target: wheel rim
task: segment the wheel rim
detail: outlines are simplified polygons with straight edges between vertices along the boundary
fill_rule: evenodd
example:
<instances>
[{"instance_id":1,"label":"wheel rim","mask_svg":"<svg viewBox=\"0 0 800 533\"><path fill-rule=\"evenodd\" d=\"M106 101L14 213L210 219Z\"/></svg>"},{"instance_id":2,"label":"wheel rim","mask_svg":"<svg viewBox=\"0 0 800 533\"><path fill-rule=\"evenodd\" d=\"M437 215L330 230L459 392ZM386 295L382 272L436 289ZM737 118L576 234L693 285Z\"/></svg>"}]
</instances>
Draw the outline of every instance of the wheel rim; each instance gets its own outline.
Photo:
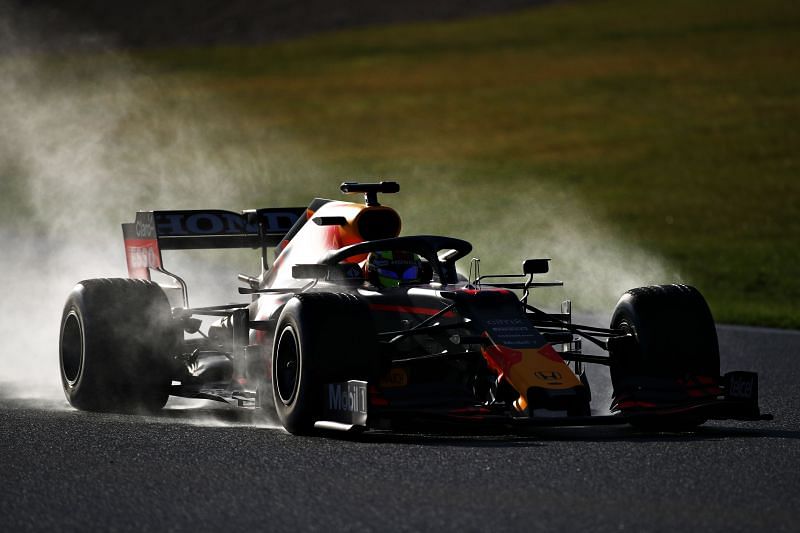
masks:
<instances>
[{"instance_id":1,"label":"wheel rim","mask_svg":"<svg viewBox=\"0 0 800 533\"><path fill-rule=\"evenodd\" d=\"M79 380L83 371L84 361L84 338L82 326L75 311L70 311L65 320L64 326L62 330L61 341L61 366L64 377L70 387L74 386Z\"/></svg>"},{"instance_id":2,"label":"wheel rim","mask_svg":"<svg viewBox=\"0 0 800 533\"><path fill-rule=\"evenodd\" d=\"M296 336L291 326L284 328L279 339L278 348L275 357L275 380L278 398L283 404L288 405L293 401L297 391L300 370L299 359L299 353Z\"/></svg>"}]
</instances>

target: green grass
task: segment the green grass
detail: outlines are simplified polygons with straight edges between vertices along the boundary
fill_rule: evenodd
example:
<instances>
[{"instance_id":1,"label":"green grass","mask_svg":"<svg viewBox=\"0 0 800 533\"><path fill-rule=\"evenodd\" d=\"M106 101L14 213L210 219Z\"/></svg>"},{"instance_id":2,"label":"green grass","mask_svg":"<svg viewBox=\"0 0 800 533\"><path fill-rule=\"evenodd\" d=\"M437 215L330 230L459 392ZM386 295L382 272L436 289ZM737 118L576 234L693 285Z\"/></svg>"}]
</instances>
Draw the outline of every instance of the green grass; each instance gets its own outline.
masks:
<instances>
[{"instance_id":1,"label":"green grass","mask_svg":"<svg viewBox=\"0 0 800 533\"><path fill-rule=\"evenodd\" d=\"M698 0L609 0L560 4L491 18L346 31L271 46L148 50L134 56L155 71L162 106L195 115L225 105L224 120L200 119L213 150L221 154L281 154L282 167L248 168L243 179L246 202L304 201L311 195L335 196L337 178L379 175L401 180L403 193L389 202L406 215L406 230L444 232L471 239L489 267L509 268L527 255L553 256L554 277L563 277L588 306L607 307L624 284L681 281L698 286L708 299L718 321L800 328L800 87L800 3L794 1Z\"/></svg>"},{"instance_id":2,"label":"green grass","mask_svg":"<svg viewBox=\"0 0 800 533\"><path fill-rule=\"evenodd\" d=\"M197 89L238 102L251 124L280 128L301 141L316 160L337 175L389 174L402 180L409 173L421 181L443 175L443 192L456 184L472 191L461 226L491 226L494 213L502 213L505 197L542 184L582 200L583 208L625 242L660 256L683 280L702 288L720 321L800 327L800 178L800 78L797 60L800 47L800 5L795 2L711 1L617 1L566 4L493 18L442 24L423 24L334 34L282 45L251 49L165 50L144 55L172 77L194 77ZM529 197L531 211L550 198ZM509 238L507 255L514 252L513 240Z\"/></svg>"}]
</instances>

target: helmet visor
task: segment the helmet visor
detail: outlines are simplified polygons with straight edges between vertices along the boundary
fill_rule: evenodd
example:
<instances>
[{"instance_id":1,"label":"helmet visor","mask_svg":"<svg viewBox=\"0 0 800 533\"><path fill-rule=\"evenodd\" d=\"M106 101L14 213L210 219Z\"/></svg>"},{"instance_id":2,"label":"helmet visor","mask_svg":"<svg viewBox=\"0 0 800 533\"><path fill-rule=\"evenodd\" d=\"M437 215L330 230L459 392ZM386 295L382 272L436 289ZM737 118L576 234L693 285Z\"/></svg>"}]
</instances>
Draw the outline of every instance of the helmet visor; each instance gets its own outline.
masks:
<instances>
[{"instance_id":1,"label":"helmet visor","mask_svg":"<svg viewBox=\"0 0 800 533\"><path fill-rule=\"evenodd\" d=\"M397 287L403 282L412 282L417 280L419 276L419 267L415 265L411 266L397 265L392 268L381 267L377 269L378 277L381 284L386 287Z\"/></svg>"}]
</instances>

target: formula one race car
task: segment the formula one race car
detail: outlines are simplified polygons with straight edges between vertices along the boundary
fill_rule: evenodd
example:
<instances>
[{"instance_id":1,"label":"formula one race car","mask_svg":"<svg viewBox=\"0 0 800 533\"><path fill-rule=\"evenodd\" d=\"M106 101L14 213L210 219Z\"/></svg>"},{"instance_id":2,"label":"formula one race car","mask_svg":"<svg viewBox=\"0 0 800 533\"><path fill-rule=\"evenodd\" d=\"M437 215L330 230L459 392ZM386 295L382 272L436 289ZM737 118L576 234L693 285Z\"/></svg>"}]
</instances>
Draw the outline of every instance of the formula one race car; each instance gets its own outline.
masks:
<instances>
[{"instance_id":1,"label":"formula one race car","mask_svg":"<svg viewBox=\"0 0 800 533\"><path fill-rule=\"evenodd\" d=\"M100 411L156 411L165 405L169 395L223 401L240 407L275 412L287 431L300 435L317 430L407 429L427 421L522 427L544 425L630 424L657 429L692 428L710 419L769 420L758 410L756 373L745 372L721 373L715 325L705 300L696 289L681 284L635 288L621 296L608 329L573 324L569 300L556 314L542 311L530 302L533 290L562 283L535 281L535 276L548 272L549 259L525 259L520 275L481 275L477 258L470 261L468 278L458 272L455 264L473 249L465 240L434 235L400 236L401 220L392 208L378 204L378 193L397 193L400 186L394 182L341 184L343 193L364 193L365 204L316 199L306 208L265 208L238 213L216 210L138 212L134 223L122 224L130 279L92 279L80 282L68 297L60 324L60 370L68 402L78 409ZM238 275L251 302L199 308L189 307L186 283L163 267L161 250L246 248L261 249L262 271L258 277ZM609 366L613 388L611 415L591 416L586 363ZM582 341L601 347L607 355L588 355L581 351ZM149 280L154 270L175 280L163 286ZM267 249L274 246L276 258L269 267ZM216 317L204 333L202 317Z\"/></svg>"}]
</instances>

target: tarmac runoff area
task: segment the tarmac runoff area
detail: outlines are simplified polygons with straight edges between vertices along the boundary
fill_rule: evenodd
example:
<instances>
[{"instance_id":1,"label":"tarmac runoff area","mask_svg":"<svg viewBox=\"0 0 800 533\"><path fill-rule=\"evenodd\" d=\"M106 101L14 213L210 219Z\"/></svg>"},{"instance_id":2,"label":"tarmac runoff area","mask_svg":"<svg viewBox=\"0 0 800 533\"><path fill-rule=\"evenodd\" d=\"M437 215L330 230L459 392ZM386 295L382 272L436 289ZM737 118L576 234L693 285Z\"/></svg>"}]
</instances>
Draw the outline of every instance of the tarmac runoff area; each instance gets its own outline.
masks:
<instances>
[{"instance_id":1,"label":"tarmac runoff area","mask_svg":"<svg viewBox=\"0 0 800 533\"><path fill-rule=\"evenodd\" d=\"M202 402L197 408L172 399L161 416L148 417L83 413L70 409L62 399L26 400L5 385L0 403L0 527L5 531L83 530L152 531L334 530L427 531L525 530L530 531L797 531L796 512L800 499L800 332L719 326L723 372L736 369L758 371L762 411L776 416L773 422L711 422L692 434L645 434L626 427L542 429L527 435L367 435L358 439L294 437L277 428L254 425L242 412ZM604 408L602 376L592 375L597 409Z\"/></svg>"}]
</instances>

